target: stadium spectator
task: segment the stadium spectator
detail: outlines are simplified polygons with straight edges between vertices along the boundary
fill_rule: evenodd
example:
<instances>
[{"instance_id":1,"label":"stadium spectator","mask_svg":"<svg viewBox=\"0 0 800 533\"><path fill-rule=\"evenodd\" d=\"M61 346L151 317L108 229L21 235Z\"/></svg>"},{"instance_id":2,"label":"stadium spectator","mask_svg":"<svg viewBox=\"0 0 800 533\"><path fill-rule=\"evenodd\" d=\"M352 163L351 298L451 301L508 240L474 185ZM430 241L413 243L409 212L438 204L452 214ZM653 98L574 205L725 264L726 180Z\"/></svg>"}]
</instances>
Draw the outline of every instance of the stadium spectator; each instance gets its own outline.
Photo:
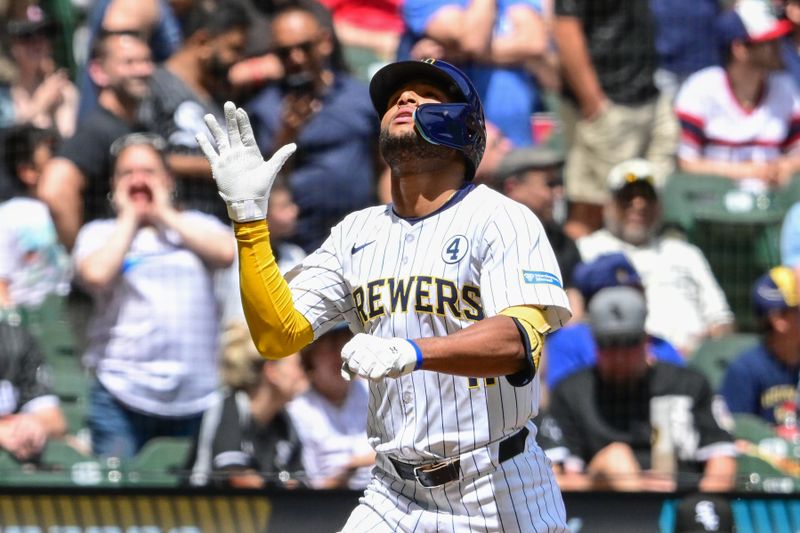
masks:
<instances>
[{"instance_id":1,"label":"stadium spectator","mask_svg":"<svg viewBox=\"0 0 800 533\"><path fill-rule=\"evenodd\" d=\"M27 7L24 18L9 20L6 27L10 40L10 55L16 67L16 76L10 87L10 94L13 104L14 122L18 124L30 123L41 128L55 128L62 138L70 137L74 133L77 119L78 91L65 70L58 68L55 62L50 37L54 28L39 5L32 4Z\"/></svg>"},{"instance_id":2,"label":"stadium spectator","mask_svg":"<svg viewBox=\"0 0 800 533\"><path fill-rule=\"evenodd\" d=\"M367 419L369 392L365 382L359 378L348 382L341 375L341 350L353 336L344 322L330 330L301 351L301 361L310 385L310 389L296 398L288 405L288 410L294 421L302 444L302 456L305 475L311 487L319 489L346 488L362 491L370 481L372 467L375 463L375 453L367 439Z\"/></svg>"},{"instance_id":3,"label":"stadium spectator","mask_svg":"<svg viewBox=\"0 0 800 533\"><path fill-rule=\"evenodd\" d=\"M644 296L637 288L621 286L602 289L588 303L587 314L598 349L597 367L584 369L564 379L553 391L550 409L562 432L571 456L564 461L565 468L587 474L593 487L627 491L666 491L696 487L703 491L725 491L733 489L736 469L735 447L731 437L717 422L712 405L713 394L706 378L695 370L660 362L649 362L646 352L645 316L647 312Z\"/></svg>"},{"instance_id":4,"label":"stadium spectator","mask_svg":"<svg viewBox=\"0 0 800 533\"><path fill-rule=\"evenodd\" d=\"M54 225L47 206L35 198L36 187L46 162L50 159L57 139L57 132L26 124L13 127L5 132L3 150L7 174L15 179L15 193L12 198L0 204L0 308L22 307L27 309L39 307L50 294L66 295L69 288L70 267L68 255L58 242Z\"/></svg>"},{"instance_id":5,"label":"stadium spectator","mask_svg":"<svg viewBox=\"0 0 800 533\"><path fill-rule=\"evenodd\" d=\"M560 110L568 150L565 171L566 194L569 201L569 213L565 231L576 239L602 227L603 205L608 199L605 180L612 166L631 158L644 157L654 162L656 182L662 185L673 169L678 129L671 107L671 97L660 94L654 83L654 75L658 62L654 38L654 25L648 2L631 2L622 6L615 0L555 0L554 34L564 79Z\"/></svg>"},{"instance_id":6,"label":"stadium spectator","mask_svg":"<svg viewBox=\"0 0 800 533\"><path fill-rule=\"evenodd\" d=\"M762 339L760 343L741 354L729 364L719 390L732 413L747 413L759 416L772 425L782 426L788 417L796 420L798 405L798 377L800 373L800 309L798 305L798 286L796 272L784 265L771 269L754 283L752 294L755 310L761 324Z\"/></svg>"},{"instance_id":7,"label":"stadium spectator","mask_svg":"<svg viewBox=\"0 0 800 533\"><path fill-rule=\"evenodd\" d=\"M212 403L217 386L218 309L213 288L213 271L230 266L236 249L230 230L213 217L196 211L178 211L172 204L174 185L164 157L165 140L150 134L135 133L118 139L113 146L112 201L118 217L90 222L80 230L73 253L78 281L93 295L95 305L88 332L88 347L83 360L97 376L90 392L89 418L93 451L100 456L133 457L148 439L158 436L191 436L198 430L202 414Z\"/></svg>"},{"instance_id":8,"label":"stadium spectator","mask_svg":"<svg viewBox=\"0 0 800 533\"><path fill-rule=\"evenodd\" d=\"M670 342L688 358L705 338L719 336L731 331L733 327L733 316L723 292L701 250L681 239L661 232L661 206L654 178L654 168L649 162L641 159L634 159L622 163L612 169L607 181L610 198L605 207L605 227L576 241L583 261L591 261L603 254L621 252L625 254L641 277L647 295L648 309L647 331Z\"/></svg>"},{"instance_id":9,"label":"stadium spectator","mask_svg":"<svg viewBox=\"0 0 800 533\"><path fill-rule=\"evenodd\" d=\"M717 23L720 45L723 50L723 66L710 67L697 72L687 80L676 98L675 107L681 126L681 137L678 155L680 168L687 172L717 175L740 181L743 186L760 190L785 184L800 167L800 95L789 74L782 72L783 66L780 54L780 37L791 31L791 22L777 18L767 0L737 0L733 9L720 16Z\"/></svg>"},{"instance_id":10,"label":"stadium spectator","mask_svg":"<svg viewBox=\"0 0 800 533\"><path fill-rule=\"evenodd\" d=\"M573 314L573 320L579 319L582 314L582 304L572 289L572 272L581 259L575 242L566 235L554 215L555 204L563 185L561 174L564 162L563 156L551 148L540 146L514 149L503 158L493 177L492 186L505 195L531 209L543 224L546 234L558 261L564 286L567 290Z\"/></svg>"},{"instance_id":11,"label":"stadium spectator","mask_svg":"<svg viewBox=\"0 0 800 533\"><path fill-rule=\"evenodd\" d=\"M546 65L549 40L540 3L532 0L475 0L465 1L443 0L404 0L402 7L406 30L398 50L398 57L417 59L432 57L446 60L461 67L473 82L483 102L486 119L497 125L514 146L527 146L534 143L530 116L542 106L540 88L533 71Z\"/></svg>"},{"instance_id":12,"label":"stadium spectator","mask_svg":"<svg viewBox=\"0 0 800 533\"><path fill-rule=\"evenodd\" d=\"M597 348L588 323L584 321L572 321L570 324L551 334L545 339L546 367L544 374L548 388L552 390L566 377L582 369L594 367L597 360ZM591 262L577 264L573 274L574 284L587 306L596 293L607 287L622 286L633 287L643 291L641 278L624 254L617 252L599 256ZM680 366L684 365L683 357L669 342L653 335L648 334L646 338L647 357L650 362L657 360Z\"/></svg>"},{"instance_id":13,"label":"stadium spectator","mask_svg":"<svg viewBox=\"0 0 800 533\"><path fill-rule=\"evenodd\" d=\"M56 155L44 169L38 188L38 195L50 208L60 241L67 249L71 249L82 223L109 215L108 203L110 166L110 146L118 137L141 129L136 120L136 115L139 104L148 91L148 80L154 68L147 45L136 33L106 33L95 42L88 68L90 75L100 89L98 97L99 107L81 123L77 133L58 148Z\"/></svg>"},{"instance_id":14,"label":"stadium spectator","mask_svg":"<svg viewBox=\"0 0 800 533\"><path fill-rule=\"evenodd\" d=\"M219 198L208 163L202 155L194 135L205 132L203 116L209 113L222 118L221 103L232 96L228 73L231 66L242 59L249 25L247 13L238 3L224 2L218 5L198 3L188 17L185 40L180 48L155 70L150 83L150 93L142 104L141 115L144 124L167 140L169 165L177 181L178 197L184 207L215 215L221 220L228 221L224 203Z\"/></svg>"},{"instance_id":15,"label":"stadium spectator","mask_svg":"<svg viewBox=\"0 0 800 533\"><path fill-rule=\"evenodd\" d=\"M60 408L58 397L50 390L49 383L50 374L43 356L30 332L20 324L18 315L0 308L0 387L4 393L0 397L0 449L5 450L21 461L33 460L40 454L48 439L63 437L66 432L66 423Z\"/></svg>"},{"instance_id":16,"label":"stadium spectator","mask_svg":"<svg viewBox=\"0 0 800 533\"><path fill-rule=\"evenodd\" d=\"M649 0L656 28L655 35L655 43L658 56L658 67L655 73L655 82L660 91L672 98L677 94L679 88L689 75L704 68L720 64L719 51L715 35L715 22L723 7L721 0Z\"/></svg>"},{"instance_id":17,"label":"stadium spectator","mask_svg":"<svg viewBox=\"0 0 800 533\"><path fill-rule=\"evenodd\" d=\"M327 235L330 228L352 211L374 203L376 177L382 174L387 176L384 164L378 155L377 141L379 124L365 85L347 73L340 46L334 32L330 30L327 11L315 2L300 1L277 11L272 22L272 36L276 53L282 63L286 75L280 84L267 87L248 104L247 109L250 115L259 148L265 153L271 153L288 142L297 142L297 152L284 170L295 201L300 209L294 241L308 252L316 249Z\"/></svg>"},{"instance_id":18,"label":"stadium spectator","mask_svg":"<svg viewBox=\"0 0 800 533\"><path fill-rule=\"evenodd\" d=\"M295 426L285 407L290 400L303 391L307 384L296 355L276 360L267 360L259 354L244 323L233 323L226 329L223 338L222 378L226 390L204 414L201 428L189 457L190 484L195 486L216 485L244 488L261 488L265 486L291 487L300 484L297 478L302 469L301 443Z\"/></svg>"},{"instance_id":19,"label":"stadium spectator","mask_svg":"<svg viewBox=\"0 0 800 533\"><path fill-rule=\"evenodd\" d=\"M86 22L87 26L86 49L91 50L95 42L105 32L132 32L143 36L147 41L154 62L160 64L178 50L182 41L182 30L173 6L178 6L180 2L161 0L99 0L92 3ZM80 98L78 113L79 120L82 120L97 108L99 87L93 82L87 68L82 68L79 74ZM188 0L190 6L196 0Z\"/></svg>"}]
</instances>

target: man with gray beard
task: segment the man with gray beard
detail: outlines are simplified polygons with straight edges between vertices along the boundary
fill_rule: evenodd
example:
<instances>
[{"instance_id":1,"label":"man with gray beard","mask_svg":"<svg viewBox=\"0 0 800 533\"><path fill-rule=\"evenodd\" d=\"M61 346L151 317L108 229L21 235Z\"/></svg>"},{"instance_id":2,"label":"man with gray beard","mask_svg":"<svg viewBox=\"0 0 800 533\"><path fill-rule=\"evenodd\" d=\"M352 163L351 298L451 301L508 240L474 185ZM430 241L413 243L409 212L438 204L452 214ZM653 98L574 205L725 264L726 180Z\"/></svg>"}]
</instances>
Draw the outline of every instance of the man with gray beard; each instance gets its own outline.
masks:
<instances>
[{"instance_id":1,"label":"man with gray beard","mask_svg":"<svg viewBox=\"0 0 800 533\"><path fill-rule=\"evenodd\" d=\"M734 318L724 294L700 249L679 238L660 234L662 212L657 190L654 185L652 164L644 159L632 159L619 164L610 171L607 182L611 198L604 207L604 227L576 241L583 261L591 261L600 255L615 252L623 252L641 276L648 303L647 331L669 341L686 357L690 357L703 340L710 336L719 336L732 331Z\"/></svg>"}]
</instances>

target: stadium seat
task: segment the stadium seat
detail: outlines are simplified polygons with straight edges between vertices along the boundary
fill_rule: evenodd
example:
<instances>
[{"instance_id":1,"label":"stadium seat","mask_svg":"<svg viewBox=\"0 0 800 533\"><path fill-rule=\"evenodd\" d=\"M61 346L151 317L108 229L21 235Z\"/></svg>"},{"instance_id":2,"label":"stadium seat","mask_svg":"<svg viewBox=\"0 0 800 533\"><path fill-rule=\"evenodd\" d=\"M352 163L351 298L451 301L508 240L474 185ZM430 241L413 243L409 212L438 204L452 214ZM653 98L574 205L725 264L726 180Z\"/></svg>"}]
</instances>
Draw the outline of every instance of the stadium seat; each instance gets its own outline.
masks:
<instances>
[{"instance_id":1,"label":"stadium seat","mask_svg":"<svg viewBox=\"0 0 800 533\"><path fill-rule=\"evenodd\" d=\"M131 485L152 486L179 486L182 477L181 472L185 465L191 445L191 439L187 438L167 437L158 437L148 441L140 451L127 466L127 483Z\"/></svg>"},{"instance_id":2,"label":"stadium seat","mask_svg":"<svg viewBox=\"0 0 800 533\"><path fill-rule=\"evenodd\" d=\"M753 333L733 333L720 337L706 339L696 351L690 360L689 365L699 370L707 377L713 390L718 390L725 372L730 361L747 349L758 344L759 336Z\"/></svg>"},{"instance_id":3,"label":"stadium seat","mask_svg":"<svg viewBox=\"0 0 800 533\"><path fill-rule=\"evenodd\" d=\"M680 228L690 241L703 251L733 310L739 331L754 332L757 326L750 299L751 285L763 272L780 263L779 240L780 229L787 207L785 198L792 195L778 192L753 193L739 189L733 180L717 176L679 173L670 177L662 193L664 220L667 225Z\"/></svg>"}]
</instances>

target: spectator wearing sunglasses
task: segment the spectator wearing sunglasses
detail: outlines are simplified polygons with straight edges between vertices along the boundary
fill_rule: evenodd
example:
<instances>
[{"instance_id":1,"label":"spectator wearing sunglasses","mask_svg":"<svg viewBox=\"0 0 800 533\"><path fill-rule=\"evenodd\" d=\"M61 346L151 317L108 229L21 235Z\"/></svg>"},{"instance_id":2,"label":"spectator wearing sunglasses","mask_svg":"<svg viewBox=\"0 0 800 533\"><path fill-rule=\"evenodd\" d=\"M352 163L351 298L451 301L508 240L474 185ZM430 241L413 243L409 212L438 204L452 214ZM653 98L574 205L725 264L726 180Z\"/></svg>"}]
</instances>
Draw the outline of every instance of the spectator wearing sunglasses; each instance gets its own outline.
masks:
<instances>
[{"instance_id":1,"label":"spectator wearing sunglasses","mask_svg":"<svg viewBox=\"0 0 800 533\"><path fill-rule=\"evenodd\" d=\"M615 166L609 174L607 182L611 199L604 205L604 227L576 241L583 261L591 261L601 255L616 252L624 252L641 277L648 304L647 331L672 343L684 356L689 357L706 337L723 335L733 330L733 316L725 296L701 250L679 238L661 233L662 219L661 205L653 177L653 167L646 159L632 159Z\"/></svg>"},{"instance_id":2,"label":"spectator wearing sunglasses","mask_svg":"<svg viewBox=\"0 0 800 533\"><path fill-rule=\"evenodd\" d=\"M292 194L299 208L295 241L309 253L321 244L332 226L339 222L346 214L374 203L376 186L379 177L388 185L388 171L378 153L379 120L371 104L366 85L349 74L328 10L314 1L301 1L281 8L274 15L271 26L274 52L283 66L284 76L280 83L267 87L253 99L247 107L259 147L264 154L270 154L287 143L296 142L298 147L293 157L284 168Z\"/></svg>"}]
</instances>

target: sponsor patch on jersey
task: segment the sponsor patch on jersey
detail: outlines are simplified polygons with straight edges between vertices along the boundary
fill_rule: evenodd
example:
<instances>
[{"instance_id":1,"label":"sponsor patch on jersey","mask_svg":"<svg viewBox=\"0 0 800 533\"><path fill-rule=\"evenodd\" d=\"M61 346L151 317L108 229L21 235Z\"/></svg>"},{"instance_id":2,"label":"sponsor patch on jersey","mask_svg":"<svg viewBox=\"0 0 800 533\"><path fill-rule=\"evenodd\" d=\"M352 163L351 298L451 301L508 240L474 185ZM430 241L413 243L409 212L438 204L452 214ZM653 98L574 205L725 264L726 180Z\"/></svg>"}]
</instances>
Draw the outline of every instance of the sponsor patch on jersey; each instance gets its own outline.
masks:
<instances>
[{"instance_id":1,"label":"sponsor patch on jersey","mask_svg":"<svg viewBox=\"0 0 800 533\"><path fill-rule=\"evenodd\" d=\"M549 272L543 271L538 271L522 270L524 282L528 284L547 284L561 287L561 282L557 276Z\"/></svg>"}]
</instances>

